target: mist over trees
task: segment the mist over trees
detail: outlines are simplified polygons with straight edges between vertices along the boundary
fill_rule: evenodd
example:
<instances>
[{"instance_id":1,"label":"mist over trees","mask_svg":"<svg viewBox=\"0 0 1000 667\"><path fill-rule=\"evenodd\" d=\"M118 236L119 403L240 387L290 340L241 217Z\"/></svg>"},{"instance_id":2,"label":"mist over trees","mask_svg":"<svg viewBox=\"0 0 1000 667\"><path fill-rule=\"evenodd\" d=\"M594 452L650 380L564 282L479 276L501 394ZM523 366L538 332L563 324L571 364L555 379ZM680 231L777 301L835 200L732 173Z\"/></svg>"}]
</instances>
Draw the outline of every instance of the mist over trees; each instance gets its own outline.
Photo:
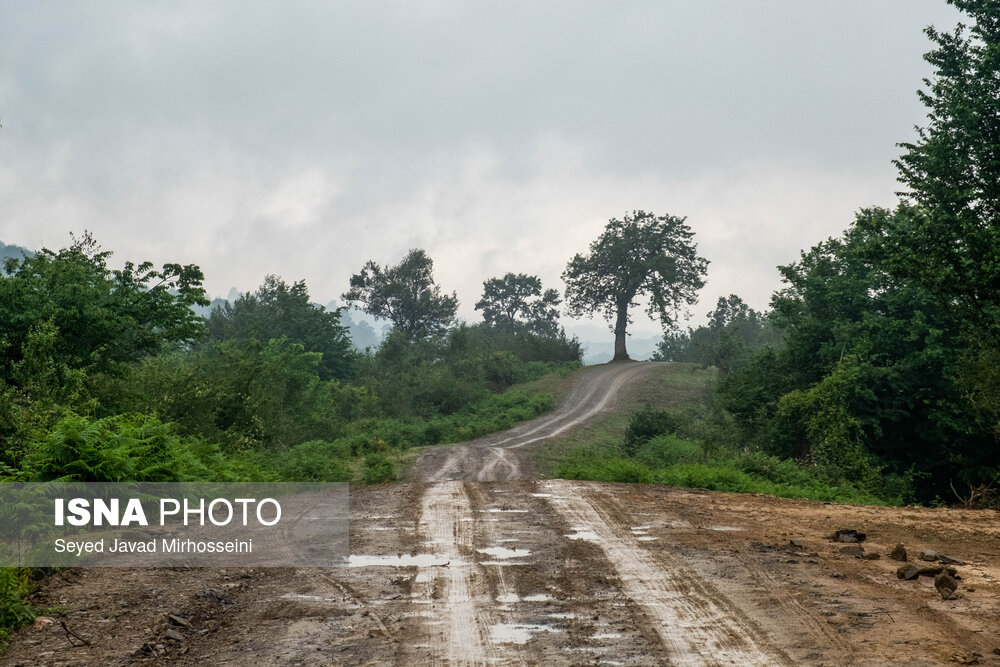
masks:
<instances>
[{"instance_id":1,"label":"mist over trees","mask_svg":"<svg viewBox=\"0 0 1000 667\"><path fill-rule=\"evenodd\" d=\"M708 315L709 323L683 332L675 331L665 333L653 356L653 360L664 361L692 362L715 367L724 376L747 365L755 353L764 347L780 343L781 335L771 322L769 314L758 312L750 308L737 294L719 298L715 308Z\"/></svg>"}]
</instances>

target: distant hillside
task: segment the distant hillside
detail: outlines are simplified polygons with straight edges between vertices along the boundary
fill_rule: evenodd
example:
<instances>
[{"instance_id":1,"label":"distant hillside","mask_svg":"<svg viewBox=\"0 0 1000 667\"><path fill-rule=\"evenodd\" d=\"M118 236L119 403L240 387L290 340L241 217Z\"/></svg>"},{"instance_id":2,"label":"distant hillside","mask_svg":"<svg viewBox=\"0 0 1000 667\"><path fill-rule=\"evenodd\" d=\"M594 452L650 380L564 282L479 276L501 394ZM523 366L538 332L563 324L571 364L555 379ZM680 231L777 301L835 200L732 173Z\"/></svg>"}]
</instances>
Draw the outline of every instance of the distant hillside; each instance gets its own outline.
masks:
<instances>
[{"instance_id":1,"label":"distant hillside","mask_svg":"<svg viewBox=\"0 0 1000 667\"><path fill-rule=\"evenodd\" d=\"M583 362L587 365L599 364L608 362L613 358L614 348L614 337L610 334L600 340L580 340L583 347ZM635 338L629 337L626 344L629 355L633 360L648 360L655 351L662 337Z\"/></svg>"},{"instance_id":2,"label":"distant hillside","mask_svg":"<svg viewBox=\"0 0 1000 667\"><path fill-rule=\"evenodd\" d=\"M19 259L25 256L33 256L34 252L21 246L0 242L0 262L8 258L13 257Z\"/></svg>"}]
</instances>

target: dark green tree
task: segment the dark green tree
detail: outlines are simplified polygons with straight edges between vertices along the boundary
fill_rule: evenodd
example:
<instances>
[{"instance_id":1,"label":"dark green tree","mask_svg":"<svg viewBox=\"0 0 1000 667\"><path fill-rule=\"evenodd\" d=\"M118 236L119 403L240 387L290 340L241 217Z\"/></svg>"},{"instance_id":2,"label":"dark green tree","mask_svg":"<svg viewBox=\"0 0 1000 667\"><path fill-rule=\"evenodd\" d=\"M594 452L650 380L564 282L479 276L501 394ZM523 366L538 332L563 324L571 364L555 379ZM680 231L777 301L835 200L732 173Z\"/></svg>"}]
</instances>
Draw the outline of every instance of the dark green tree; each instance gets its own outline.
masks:
<instances>
[{"instance_id":1,"label":"dark green tree","mask_svg":"<svg viewBox=\"0 0 1000 667\"><path fill-rule=\"evenodd\" d=\"M866 208L842 238L828 240L803 253L799 262L780 268L786 286L772 297L773 321L784 333L784 344L778 348L765 348L749 365L726 378L719 387L721 401L747 431L748 437L773 453L827 464L870 484L879 468L901 475L915 472L928 478L916 490L919 500L949 495L951 481L983 481L998 461L995 449L984 446L983 435L966 406L956 372L963 349L959 320L920 285L900 281L887 271L882 236L870 230L883 228L892 211Z\"/></svg>"},{"instance_id":2,"label":"dark green tree","mask_svg":"<svg viewBox=\"0 0 1000 667\"><path fill-rule=\"evenodd\" d=\"M108 268L109 251L103 251L88 232L58 252L45 249L30 257L6 259L0 281L0 374L10 378L15 366L21 362L32 331L51 324L57 333L47 353L55 365L92 372L109 372L126 363L158 350L165 342L193 342L204 334L204 321L191 310L192 305L207 303L202 286L203 274L196 265L165 264L157 271L150 262L139 263L127 262L121 270Z\"/></svg>"},{"instance_id":3,"label":"dark green tree","mask_svg":"<svg viewBox=\"0 0 1000 667\"><path fill-rule=\"evenodd\" d=\"M389 320L412 340L442 333L454 323L458 303L455 294L443 294L433 278L433 261L422 249L412 249L398 265L382 267L372 261L367 262L360 273L351 276L349 289L341 298L374 316Z\"/></svg>"},{"instance_id":4,"label":"dark green tree","mask_svg":"<svg viewBox=\"0 0 1000 667\"><path fill-rule=\"evenodd\" d=\"M927 109L927 124L917 128L918 138L915 142L899 144L905 150L896 162L906 198L897 215L874 221L884 226L873 229L883 237L888 268L898 278L923 286L963 322L963 334L971 346L962 363L964 389L989 425L1000 437L1000 371L995 361L1000 357L1000 128L1000 0L948 0L972 20L972 26L960 25L950 33L927 27L926 33L935 46L925 57L935 70L918 95Z\"/></svg>"},{"instance_id":5,"label":"dark green tree","mask_svg":"<svg viewBox=\"0 0 1000 667\"><path fill-rule=\"evenodd\" d=\"M631 322L629 311L642 296L648 298L648 315L659 319L665 331L672 328L681 309L696 302L696 293L703 285L708 261L697 254L692 231L685 223L685 219L669 215L658 216L642 211L635 211L620 220L612 218L599 238L591 244L588 255L577 254L570 260L562 277L566 283L566 300L569 314L575 317L599 313L614 322L615 346L614 361L628 359L626 344L627 327Z\"/></svg>"},{"instance_id":6,"label":"dark green tree","mask_svg":"<svg viewBox=\"0 0 1000 667\"><path fill-rule=\"evenodd\" d=\"M513 331L520 329L543 335L555 335L559 332L558 317L558 305L562 302L556 289L542 290L541 280L534 275L508 273L501 278L492 278L483 282L483 296L475 306L475 310L482 310L485 324Z\"/></svg>"},{"instance_id":7,"label":"dark green tree","mask_svg":"<svg viewBox=\"0 0 1000 667\"><path fill-rule=\"evenodd\" d=\"M307 286L303 280L289 285L277 276L269 275L255 292L242 295L233 303L226 302L212 310L207 322L207 329L211 337L219 341L231 338L244 341L254 336L262 342L285 337L291 342L301 344L306 351L322 353L322 357L318 368L321 379L342 378L350 375L355 357L346 328L341 322L341 309L328 311L322 306L310 302Z\"/></svg>"}]
</instances>

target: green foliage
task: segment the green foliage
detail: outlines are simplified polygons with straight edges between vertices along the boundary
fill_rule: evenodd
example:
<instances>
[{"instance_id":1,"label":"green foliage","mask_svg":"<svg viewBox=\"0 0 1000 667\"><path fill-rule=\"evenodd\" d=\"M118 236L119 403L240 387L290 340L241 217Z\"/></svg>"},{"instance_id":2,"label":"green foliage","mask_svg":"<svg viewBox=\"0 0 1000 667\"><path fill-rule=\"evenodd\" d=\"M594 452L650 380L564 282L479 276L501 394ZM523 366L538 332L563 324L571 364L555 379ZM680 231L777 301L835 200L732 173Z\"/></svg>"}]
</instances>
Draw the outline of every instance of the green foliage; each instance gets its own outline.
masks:
<instances>
[{"instance_id":1,"label":"green foliage","mask_svg":"<svg viewBox=\"0 0 1000 667\"><path fill-rule=\"evenodd\" d=\"M541 280L536 276L508 273L501 278L493 278L484 282L482 299L474 305L476 310L483 310L484 324L511 332L520 330L548 336L556 336L560 329L558 322L558 305L562 302L556 289L542 290Z\"/></svg>"},{"instance_id":2,"label":"green foliage","mask_svg":"<svg viewBox=\"0 0 1000 667\"><path fill-rule=\"evenodd\" d=\"M736 295L719 298L716 308L709 314L709 324L684 333L668 332L658 345L653 360L694 362L716 367L723 376L746 366L754 354L765 346L777 344L780 340L780 333L771 323L767 315L757 312L750 308Z\"/></svg>"},{"instance_id":3,"label":"green foliage","mask_svg":"<svg viewBox=\"0 0 1000 667\"><path fill-rule=\"evenodd\" d=\"M207 322L207 331L213 340L218 341L233 339L244 343L252 338L262 341L284 338L293 343L301 344L306 351L322 354L316 369L321 379L344 378L352 374L355 357L347 331L347 327L342 325L340 310L326 311L324 307L311 303L304 280L289 285L277 276L268 275L259 289L252 293L243 295L233 303L226 302L213 308Z\"/></svg>"},{"instance_id":4,"label":"green foliage","mask_svg":"<svg viewBox=\"0 0 1000 667\"><path fill-rule=\"evenodd\" d=\"M46 436L34 445L24 461L24 467L30 481L128 482L227 481L230 476L228 465L218 447L197 439L178 436L171 426L147 415L120 415L92 421L80 415L69 414L58 422Z\"/></svg>"},{"instance_id":5,"label":"green foliage","mask_svg":"<svg viewBox=\"0 0 1000 667\"><path fill-rule=\"evenodd\" d=\"M454 321L458 303L455 295L443 294L432 276L433 262L422 249L412 249L399 264L383 268L371 260L366 263L361 272L351 276L350 288L341 298L376 317L388 319L411 340L416 340L429 336L442 334Z\"/></svg>"},{"instance_id":6,"label":"green foliage","mask_svg":"<svg viewBox=\"0 0 1000 667\"><path fill-rule=\"evenodd\" d=\"M151 263L126 262L122 270L110 270L106 264L111 253L101 251L91 235L87 234L69 247L56 252L45 249L32 257L8 258L0 277L0 350L0 375L11 378L17 365L25 361L22 352L31 347L29 337L43 326L59 332L45 353L55 367L92 372L113 372L120 366L156 351L167 341L193 341L203 334L203 322L191 309L192 305L205 303L201 271L194 265L165 264L159 271Z\"/></svg>"},{"instance_id":7,"label":"green foliage","mask_svg":"<svg viewBox=\"0 0 1000 667\"><path fill-rule=\"evenodd\" d=\"M260 463L264 468L270 463L277 479L284 481L315 482L348 482L352 480L353 472L349 463L352 453L350 446L345 440L330 442L315 440L296 445L283 452L278 456L268 456Z\"/></svg>"},{"instance_id":8,"label":"green foliage","mask_svg":"<svg viewBox=\"0 0 1000 667\"><path fill-rule=\"evenodd\" d=\"M637 460L652 468L660 468L685 463L697 463L706 461L706 454L705 449L700 442L685 439L672 435L659 435L645 442L637 451L635 456Z\"/></svg>"},{"instance_id":9,"label":"green foliage","mask_svg":"<svg viewBox=\"0 0 1000 667\"><path fill-rule=\"evenodd\" d=\"M207 343L194 351L179 351L146 360L124 379L109 382L99 390L104 408L115 412L153 410L163 419L176 423L182 432L222 444L227 451L286 448L308 440L336 438L346 423L376 413L377 407L369 389L320 378L321 353L307 351L300 345L281 338L263 343L252 337L248 339Z\"/></svg>"},{"instance_id":10,"label":"green foliage","mask_svg":"<svg viewBox=\"0 0 1000 667\"><path fill-rule=\"evenodd\" d=\"M364 461L363 482L366 484L376 484L393 481L396 479L395 467L391 460L384 454L378 453L373 453L366 456Z\"/></svg>"},{"instance_id":11,"label":"green foliage","mask_svg":"<svg viewBox=\"0 0 1000 667\"><path fill-rule=\"evenodd\" d=\"M905 501L905 496L887 492L907 491L905 485L897 483L890 489L880 488L877 493L854 483L831 477L820 467L804 467L789 459L781 459L760 453L743 453L729 450L710 456L700 443L672 436L660 436L645 443L635 458L584 448L572 453L558 468L556 476L566 479L581 479L611 482L651 483L738 493L762 493L784 497L862 504L899 504Z\"/></svg>"},{"instance_id":12,"label":"green foliage","mask_svg":"<svg viewBox=\"0 0 1000 667\"><path fill-rule=\"evenodd\" d=\"M654 437L675 432L680 425L680 421L676 415L666 411L643 410L632 415L626 432L623 446L626 454L634 455L640 447Z\"/></svg>"},{"instance_id":13,"label":"green foliage","mask_svg":"<svg viewBox=\"0 0 1000 667\"><path fill-rule=\"evenodd\" d=\"M576 254L570 261L562 276L567 285L566 289L567 313L574 317L598 313L615 322L615 360L627 359L625 340L627 325L631 322L629 311L641 296L648 297L648 315L660 320L665 330L673 328L677 316L682 308L695 302L697 292L703 285L708 261L697 255L692 232L683 218L668 215L660 216L642 211L635 211L620 220L612 218L601 235L591 244L587 255Z\"/></svg>"},{"instance_id":14,"label":"green foliage","mask_svg":"<svg viewBox=\"0 0 1000 667\"><path fill-rule=\"evenodd\" d=\"M29 570L21 568L5 567L0 569L0 648L9 639L10 633L22 626L30 624L34 619L37 612L26 602L30 589Z\"/></svg>"},{"instance_id":15,"label":"green foliage","mask_svg":"<svg viewBox=\"0 0 1000 667\"><path fill-rule=\"evenodd\" d=\"M784 345L762 351L748 364L719 383L719 402L734 415L749 442L771 453L832 466L868 486L881 469L897 477L914 470L922 479L917 496L924 501L948 493L951 479L980 480L1000 463L998 449L984 445L985 435L969 409L958 374L959 364L967 355L960 321L923 287L894 278L885 269L885 238L878 230L893 213L882 209L865 209L842 239L831 239L802 254L800 262L780 268L787 286L772 298L773 320L783 331Z\"/></svg>"}]
</instances>

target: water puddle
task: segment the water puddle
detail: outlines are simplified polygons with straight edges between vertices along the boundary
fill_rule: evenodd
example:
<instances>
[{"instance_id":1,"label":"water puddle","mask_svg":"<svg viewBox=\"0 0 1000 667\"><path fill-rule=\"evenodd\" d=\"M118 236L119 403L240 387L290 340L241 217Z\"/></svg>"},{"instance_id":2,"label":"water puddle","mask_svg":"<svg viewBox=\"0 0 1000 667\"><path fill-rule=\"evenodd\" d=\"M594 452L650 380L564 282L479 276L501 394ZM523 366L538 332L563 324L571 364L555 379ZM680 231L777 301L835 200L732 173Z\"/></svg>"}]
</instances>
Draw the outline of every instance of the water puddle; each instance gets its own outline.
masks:
<instances>
[{"instance_id":1,"label":"water puddle","mask_svg":"<svg viewBox=\"0 0 1000 667\"><path fill-rule=\"evenodd\" d=\"M522 602L536 603L537 602L548 602L555 599L550 595L542 593L529 595L522 597L514 593L507 593L496 596L497 602L503 604L510 604Z\"/></svg>"},{"instance_id":2,"label":"water puddle","mask_svg":"<svg viewBox=\"0 0 1000 667\"><path fill-rule=\"evenodd\" d=\"M553 493L532 493L530 494L532 497L541 498L549 498L553 497Z\"/></svg>"},{"instance_id":3,"label":"water puddle","mask_svg":"<svg viewBox=\"0 0 1000 667\"><path fill-rule=\"evenodd\" d=\"M513 566L528 565L529 563L522 561L500 560L490 560L488 561L479 561L479 565L484 566Z\"/></svg>"},{"instance_id":4,"label":"water puddle","mask_svg":"<svg viewBox=\"0 0 1000 667\"><path fill-rule=\"evenodd\" d=\"M489 508L486 512L493 513L527 513L530 511L526 509L495 508Z\"/></svg>"},{"instance_id":5,"label":"water puddle","mask_svg":"<svg viewBox=\"0 0 1000 667\"><path fill-rule=\"evenodd\" d=\"M741 531L744 529L737 527L728 526L720 525L714 525L710 526L707 526L708 530L729 532L734 531Z\"/></svg>"},{"instance_id":6,"label":"water puddle","mask_svg":"<svg viewBox=\"0 0 1000 667\"><path fill-rule=\"evenodd\" d=\"M614 640L623 638L623 635L619 633L600 633L592 636L592 639L597 640Z\"/></svg>"},{"instance_id":7,"label":"water puddle","mask_svg":"<svg viewBox=\"0 0 1000 667\"><path fill-rule=\"evenodd\" d=\"M287 593L281 596L282 599L300 600L304 601L319 602L327 604L340 602L342 598L335 598L330 596L326 596L307 594Z\"/></svg>"},{"instance_id":8,"label":"water puddle","mask_svg":"<svg viewBox=\"0 0 1000 667\"><path fill-rule=\"evenodd\" d=\"M457 560L453 561L449 557L430 554L422 554L412 555L405 554L401 555L349 555L348 567L372 567L377 566L400 567L428 567L449 565L449 563L460 564Z\"/></svg>"},{"instance_id":9,"label":"water puddle","mask_svg":"<svg viewBox=\"0 0 1000 667\"><path fill-rule=\"evenodd\" d=\"M476 551L491 556L496 559L501 560L526 557L530 555L531 551L527 549L510 549L503 547L488 547L490 548L479 549Z\"/></svg>"},{"instance_id":10,"label":"water puddle","mask_svg":"<svg viewBox=\"0 0 1000 667\"><path fill-rule=\"evenodd\" d=\"M524 644L531 639L532 635L544 632L561 632L561 630L546 625L536 624L496 624L490 627L491 636L494 642L499 643L507 643Z\"/></svg>"},{"instance_id":11,"label":"water puddle","mask_svg":"<svg viewBox=\"0 0 1000 667\"><path fill-rule=\"evenodd\" d=\"M637 541L644 542L656 541L658 538L654 536L642 535L641 535L637 537Z\"/></svg>"},{"instance_id":12,"label":"water puddle","mask_svg":"<svg viewBox=\"0 0 1000 667\"><path fill-rule=\"evenodd\" d=\"M599 543L600 539L596 532L583 529L573 529L576 531L564 536L569 539L590 541Z\"/></svg>"}]
</instances>

